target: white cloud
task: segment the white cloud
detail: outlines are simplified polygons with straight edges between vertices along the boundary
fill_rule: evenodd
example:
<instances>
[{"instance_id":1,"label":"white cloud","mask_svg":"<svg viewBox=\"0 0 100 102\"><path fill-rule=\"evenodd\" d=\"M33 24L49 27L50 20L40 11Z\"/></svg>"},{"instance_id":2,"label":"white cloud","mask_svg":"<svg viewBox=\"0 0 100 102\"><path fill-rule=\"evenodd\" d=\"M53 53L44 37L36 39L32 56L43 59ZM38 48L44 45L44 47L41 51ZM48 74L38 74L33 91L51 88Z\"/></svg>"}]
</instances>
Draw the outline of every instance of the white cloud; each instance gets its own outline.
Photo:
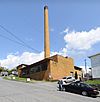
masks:
<instances>
[{"instance_id":1,"label":"white cloud","mask_svg":"<svg viewBox=\"0 0 100 102\"><path fill-rule=\"evenodd\" d=\"M20 55L17 54L17 56L15 52L15 54L11 53L8 55L6 59L0 60L0 63L2 67L5 67L10 69L15 67L20 64L28 64L28 65L36 62L43 59L44 57L44 52L38 53L24 52ZM65 55L63 51L61 52L51 52L51 56L56 55L54 54Z\"/></svg>"},{"instance_id":2,"label":"white cloud","mask_svg":"<svg viewBox=\"0 0 100 102\"><path fill-rule=\"evenodd\" d=\"M68 33L64 36L64 39L66 43L66 48L70 50L72 49L75 50L87 50L91 49L92 46L97 43L100 42L100 27L99 27L95 29L91 29L90 31L85 31L77 32L73 31L69 32L68 29L64 30Z\"/></svg>"},{"instance_id":3,"label":"white cloud","mask_svg":"<svg viewBox=\"0 0 100 102\"><path fill-rule=\"evenodd\" d=\"M61 55L65 57L67 56L67 52L66 48L62 48L59 52L51 52L51 56L56 55L56 54Z\"/></svg>"},{"instance_id":4,"label":"white cloud","mask_svg":"<svg viewBox=\"0 0 100 102\"><path fill-rule=\"evenodd\" d=\"M18 55L19 53L18 54L14 53L16 54L11 53L8 55L6 59L0 60L0 63L2 67L9 68L10 69L15 67L21 64L28 64L29 65L43 59L44 57L44 52L38 53L24 52L20 55ZM62 55L65 56L66 55L64 51L64 49L60 52L51 52L51 56L52 56L56 54Z\"/></svg>"},{"instance_id":5,"label":"white cloud","mask_svg":"<svg viewBox=\"0 0 100 102\"><path fill-rule=\"evenodd\" d=\"M70 28L66 28L63 32L64 33L68 33L69 29Z\"/></svg>"},{"instance_id":6,"label":"white cloud","mask_svg":"<svg viewBox=\"0 0 100 102\"><path fill-rule=\"evenodd\" d=\"M20 64L31 64L40 60L43 59L44 53L45 52L37 53L24 52L23 54L22 52L22 55L9 54L6 59L0 60L1 67L2 66L10 69L15 67Z\"/></svg>"},{"instance_id":7,"label":"white cloud","mask_svg":"<svg viewBox=\"0 0 100 102\"><path fill-rule=\"evenodd\" d=\"M91 30L87 32L85 31L78 32L72 31L70 33L68 28L63 31L63 33L67 33L64 37L64 39L66 43L66 45L64 49L63 47L60 51L56 52L51 52L51 56L57 54L64 56L70 55L71 57L76 58L73 60L77 61L75 60L79 58L80 58L80 55L82 59L84 55L86 58L86 54L83 52L85 52L90 49L91 49L92 46L98 42L100 42L100 29L99 27L95 29L91 29ZM44 52L38 53L24 52L20 55L19 56L19 52L18 52L14 54L12 53L7 56L6 59L0 60L0 65L2 66L11 69L9 68L13 68L20 64L28 64L28 65L36 62L43 59L44 57Z\"/></svg>"},{"instance_id":8,"label":"white cloud","mask_svg":"<svg viewBox=\"0 0 100 102\"><path fill-rule=\"evenodd\" d=\"M59 33L61 34L68 33L69 32L69 28L67 28L63 31Z\"/></svg>"}]
</instances>

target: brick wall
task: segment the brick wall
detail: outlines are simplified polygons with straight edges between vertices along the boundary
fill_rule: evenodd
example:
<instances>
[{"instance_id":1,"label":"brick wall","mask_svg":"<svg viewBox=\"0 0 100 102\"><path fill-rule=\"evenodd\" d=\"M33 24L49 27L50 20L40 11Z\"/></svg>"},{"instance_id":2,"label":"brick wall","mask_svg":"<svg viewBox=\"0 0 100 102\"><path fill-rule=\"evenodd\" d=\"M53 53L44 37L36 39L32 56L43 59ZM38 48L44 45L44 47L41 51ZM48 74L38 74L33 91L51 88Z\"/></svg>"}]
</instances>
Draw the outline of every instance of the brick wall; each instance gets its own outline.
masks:
<instances>
[{"instance_id":1,"label":"brick wall","mask_svg":"<svg viewBox=\"0 0 100 102\"><path fill-rule=\"evenodd\" d=\"M50 61L50 72L53 80L56 80L61 78L65 76L69 76L72 74L69 72L74 72L74 63L72 58L65 58L62 56L56 56L56 57L58 60L58 62L51 60Z\"/></svg>"}]
</instances>

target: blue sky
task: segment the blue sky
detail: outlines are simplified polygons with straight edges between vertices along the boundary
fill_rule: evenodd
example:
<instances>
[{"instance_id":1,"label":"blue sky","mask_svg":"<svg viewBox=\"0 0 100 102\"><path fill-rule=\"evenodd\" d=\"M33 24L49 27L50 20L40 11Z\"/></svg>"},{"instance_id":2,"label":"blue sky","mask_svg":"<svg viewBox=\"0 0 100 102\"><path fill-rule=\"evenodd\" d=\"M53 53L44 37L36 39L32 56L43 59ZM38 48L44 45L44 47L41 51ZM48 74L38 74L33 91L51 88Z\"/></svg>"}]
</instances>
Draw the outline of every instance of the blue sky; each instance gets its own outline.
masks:
<instances>
[{"instance_id":1,"label":"blue sky","mask_svg":"<svg viewBox=\"0 0 100 102\"><path fill-rule=\"evenodd\" d=\"M86 58L87 60L87 65L90 66L90 61L87 57L87 56L95 54L100 52L100 1L98 0L8 0L0 0L0 25L1 25L10 31L25 42L27 44L33 48L37 50L37 51L22 46L9 40L2 37L3 36L9 37L11 39L15 41L17 40L3 29L1 27L0 30L0 59L1 65L10 68L22 63L26 63L29 64L34 62L43 58L44 42L44 5L48 5L49 11L49 17L50 37L50 43L51 55L55 53L56 53L74 58L75 65L80 66L84 66L84 59Z\"/></svg>"}]
</instances>

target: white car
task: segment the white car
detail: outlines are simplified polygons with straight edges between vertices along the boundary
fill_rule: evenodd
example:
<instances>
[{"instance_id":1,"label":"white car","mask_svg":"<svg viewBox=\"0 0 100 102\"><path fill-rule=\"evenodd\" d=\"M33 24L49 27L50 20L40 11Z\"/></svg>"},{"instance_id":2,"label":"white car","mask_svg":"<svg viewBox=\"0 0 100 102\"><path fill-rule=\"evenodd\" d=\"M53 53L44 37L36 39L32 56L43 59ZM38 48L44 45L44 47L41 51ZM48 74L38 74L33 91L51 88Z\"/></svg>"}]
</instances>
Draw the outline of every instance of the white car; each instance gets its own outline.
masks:
<instances>
[{"instance_id":1,"label":"white car","mask_svg":"<svg viewBox=\"0 0 100 102\"><path fill-rule=\"evenodd\" d=\"M68 83L71 82L75 81L75 78L71 76L68 76L64 77L58 81L62 81L63 83L63 85Z\"/></svg>"}]
</instances>

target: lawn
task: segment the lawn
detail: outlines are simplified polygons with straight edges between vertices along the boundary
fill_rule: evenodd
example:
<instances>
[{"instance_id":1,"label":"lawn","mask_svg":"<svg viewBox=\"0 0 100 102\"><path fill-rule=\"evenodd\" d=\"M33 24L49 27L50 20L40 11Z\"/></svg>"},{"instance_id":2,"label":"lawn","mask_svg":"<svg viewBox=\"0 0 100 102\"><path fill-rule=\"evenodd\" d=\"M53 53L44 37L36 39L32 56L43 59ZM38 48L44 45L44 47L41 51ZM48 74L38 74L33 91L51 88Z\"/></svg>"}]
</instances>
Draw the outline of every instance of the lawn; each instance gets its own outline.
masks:
<instances>
[{"instance_id":1,"label":"lawn","mask_svg":"<svg viewBox=\"0 0 100 102\"><path fill-rule=\"evenodd\" d=\"M14 76L8 77L10 76L5 76L4 79L16 81L25 82L35 82L35 80L26 81L28 80L26 78L22 78Z\"/></svg>"},{"instance_id":2,"label":"lawn","mask_svg":"<svg viewBox=\"0 0 100 102\"><path fill-rule=\"evenodd\" d=\"M100 80L88 80L86 81L85 82L85 83L90 84L95 84L93 85L97 84L100 84Z\"/></svg>"}]
</instances>

